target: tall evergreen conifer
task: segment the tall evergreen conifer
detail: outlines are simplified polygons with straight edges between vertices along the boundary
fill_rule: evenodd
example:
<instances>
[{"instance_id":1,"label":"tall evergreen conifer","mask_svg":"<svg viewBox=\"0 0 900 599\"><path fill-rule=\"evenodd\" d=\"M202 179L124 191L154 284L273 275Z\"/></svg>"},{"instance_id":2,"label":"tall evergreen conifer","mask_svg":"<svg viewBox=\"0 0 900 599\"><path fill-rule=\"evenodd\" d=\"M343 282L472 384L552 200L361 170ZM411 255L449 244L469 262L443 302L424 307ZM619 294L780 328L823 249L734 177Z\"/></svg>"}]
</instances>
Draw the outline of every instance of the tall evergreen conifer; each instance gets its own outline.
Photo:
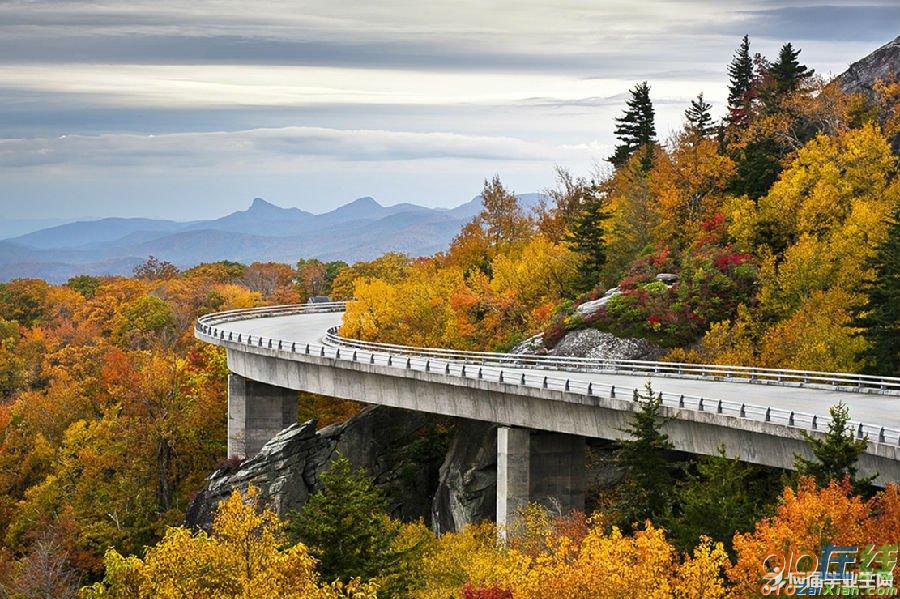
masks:
<instances>
[{"instance_id":1,"label":"tall evergreen conifer","mask_svg":"<svg viewBox=\"0 0 900 599\"><path fill-rule=\"evenodd\" d=\"M686 129L691 135L700 138L707 137L713 133L714 129L712 117L710 112L711 104L705 101L701 92L696 99L692 100L689 108L685 110Z\"/></svg>"},{"instance_id":2,"label":"tall evergreen conifer","mask_svg":"<svg viewBox=\"0 0 900 599\"><path fill-rule=\"evenodd\" d=\"M599 283L602 271L607 259L607 248L604 230L604 223L609 217L606 208L605 198L596 185L592 184L583 195L581 203L572 221L571 228L567 239L573 251L577 253L581 259L578 286L579 291L588 291L592 289Z\"/></svg>"},{"instance_id":3,"label":"tall evergreen conifer","mask_svg":"<svg viewBox=\"0 0 900 599\"><path fill-rule=\"evenodd\" d=\"M802 83L813 75L814 71L799 62L798 58L800 50L794 50L790 42L782 46L777 61L769 68L775 95L779 98L797 90Z\"/></svg>"},{"instance_id":4,"label":"tall evergreen conifer","mask_svg":"<svg viewBox=\"0 0 900 599\"><path fill-rule=\"evenodd\" d=\"M879 246L869 263L874 272L874 278L864 289L867 300L857 324L864 327L864 336L870 345L865 355L870 361L869 369L871 373L887 376L900 376L900 206L893 213L886 241Z\"/></svg>"},{"instance_id":5,"label":"tall evergreen conifer","mask_svg":"<svg viewBox=\"0 0 900 599\"><path fill-rule=\"evenodd\" d=\"M627 107L621 117L616 118L615 133L620 142L610 160L617 168L623 165L639 150L643 153L641 161L645 170L649 170L652 163L653 148L656 140L655 119L655 113L649 93L649 86L646 81L636 85L630 92L630 98L626 101Z\"/></svg>"},{"instance_id":6,"label":"tall evergreen conifer","mask_svg":"<svg viewBox=\"0 0 900 599\"><path fill-rule=\"evenodd\" d=\"M668 453L674 448L667 435L659 429L668 420L660 414L662 405L661 397L655 396L648 382L644 395L635 391L635 401L639 402L639 410L633 414L627 427L621 429L628 437L618 442L619 446L614 455L615 464L624 470L625 477L619 488L618 509L623 527L628 528L633 524L641 525L647 519L658 521L666 517L672 502L675 468Z\"/></svg>"},{"instance_id":7,"label":"tall evergreen conifer","mask_svg":"<svg viewBox=\"0 0 900 599\"><path fill-rule=\"evenodd\" d=\"M815 478L818 485L825 486L834 481L841 482L847 477L858 492L865 491L875 476L860 479L856 478L858 460L869 444L866 439L858 439L849 422L849 409L842 401L829 409L831 420L824 438L818 439L804 433L815 460L809 460L798 455L795 459L796 470L799 475L811 476Z\"/></svg>"},{"instance_id":8,"label":"tall evergreen conifer","mask_svg":"<svg viewBox=\"0 0 900 599\"><path fill-rule=\"evenodd\" d=\"M754 66L750 51L749 35L744 35L741 43L728 68L729 81L728 108L728 121L732 124L738 126L745 126L749 120L751 104L751 92L754 75Z\"/></svg>"}]
</instances>

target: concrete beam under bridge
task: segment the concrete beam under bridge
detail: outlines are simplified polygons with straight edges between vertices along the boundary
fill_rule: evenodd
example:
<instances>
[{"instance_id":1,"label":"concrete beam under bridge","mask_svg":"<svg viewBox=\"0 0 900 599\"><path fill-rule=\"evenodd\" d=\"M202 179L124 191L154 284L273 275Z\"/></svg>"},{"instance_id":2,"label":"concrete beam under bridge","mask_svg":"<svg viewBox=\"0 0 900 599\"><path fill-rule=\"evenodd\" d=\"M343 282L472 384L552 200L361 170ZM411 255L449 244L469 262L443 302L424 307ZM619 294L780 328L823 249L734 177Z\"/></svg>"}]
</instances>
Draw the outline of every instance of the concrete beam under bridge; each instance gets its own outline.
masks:
<instances>
[{"instance_id":1,"label":"concrete beam under bridge","mask_svg":"<svg viewBox=\"0 0 900 599\"><path fill-rule=\"evenodd\" d=\"M286 427L297 422L298 398L297 392L289 389L251 380L234 373L228 373L228 433L227 444L229 457L249 458L255 456L265 444Z\"/></svg>"},{"instance_id":2,"label":"concrete beam under bridge","mask_svg":"<svg viewBox=\"0 0 900 599\"><path fill-rule=\"evenodd\" d=\"M499 534L504 538L509 530L514 530L521 511L530 503L536 503L564 515L574 510L584 510L586 487L585 463L586 455L586 442L585 437L518 428L497 427L497 522Z\"/></svg>"},{"instance_id":3,"label":"concrete beam under bridge","mask_svg":"<svg viewBox=\"0 0 900 599\"><path fill-rule=\"evenodd\" d=\"M310 355L261 347L247 347L231 342L222 342L227 349L229 370L248 378L291 389L358 401L494 423L504 426L612 440L620 439L636 406L631 396L585 395L559 389L528 387L494 380L445 376L444 371L434 372L399 368L363 361L339 360L329 356ZM728 454L746 462L788 469L794 468L796 454L813 458L802 430L782 423L748 419L716 412L673 408L663 407L662 415L673 418L664 427L676 450L699 455L716 455L722 445ZM858 461L860 475L877 474L876 485L900 481L900 445L872 443ZM819 438L823 431L809 433Z\"/></svg>"}]
</instances>

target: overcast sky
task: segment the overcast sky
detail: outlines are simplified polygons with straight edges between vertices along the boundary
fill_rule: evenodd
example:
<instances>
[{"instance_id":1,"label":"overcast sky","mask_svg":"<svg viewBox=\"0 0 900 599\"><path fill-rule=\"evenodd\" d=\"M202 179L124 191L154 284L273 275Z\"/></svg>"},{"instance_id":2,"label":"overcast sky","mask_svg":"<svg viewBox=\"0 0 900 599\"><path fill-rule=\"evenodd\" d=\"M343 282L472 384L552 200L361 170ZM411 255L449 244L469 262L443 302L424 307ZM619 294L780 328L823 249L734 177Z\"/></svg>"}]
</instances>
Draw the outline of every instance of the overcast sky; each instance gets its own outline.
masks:
<instances>
[{"instance_id":1,"label":"overcast sky","mask_svg":"<svg viewBox=\"0 0 900 599\"><path fill-rule=\"evenodd\" d=\"M679 125L688 99L702 91L721 115L725 91L725 68L742 34L750 33L752 49L772 57L787 40L802 48L801 59L822 75L835 74L900 33L900 4L894 0L842 1L838 5L758 0L688 1L452 1L395 0L387 2L240 0L134 0L115 2L0 0L0 218L143 216L181 219L215 217L247 206L255 195L281 205L321 212L366 194L386 204L408 201L434 206L454 206L477 194L485 177L497 173L516 192L540 191L552 184L554 164L585 174L611 153L613 119L622 109L624 94L636 81L649 80L661 138Z\"/></svg>"}]
</instances>

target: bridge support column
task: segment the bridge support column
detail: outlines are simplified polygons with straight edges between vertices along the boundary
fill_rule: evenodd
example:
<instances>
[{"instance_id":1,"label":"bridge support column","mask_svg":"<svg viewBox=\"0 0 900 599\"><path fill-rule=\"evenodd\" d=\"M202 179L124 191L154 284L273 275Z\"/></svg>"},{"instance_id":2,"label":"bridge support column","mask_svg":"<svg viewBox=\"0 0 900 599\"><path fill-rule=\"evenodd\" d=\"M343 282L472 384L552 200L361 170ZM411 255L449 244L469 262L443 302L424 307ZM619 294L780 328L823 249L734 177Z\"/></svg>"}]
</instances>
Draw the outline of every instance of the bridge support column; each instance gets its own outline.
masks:
<instances>
[{"instance_id":1,"label":"bridge support column","mask_svg":"<svg viewBox=\"0 0 900 599\"><path fill-rule=\"evenodd\" d=\"M248 458L255 456L265 443L286 427L297 422L298 397L296 391L251 380L230 372L228 378L228 457Z\"/></svg>"},{"instance_id":2,"label":"bridge support column","mask_svg":"<svg viewBox=\"0 0 900 599\"><path fill-rule=\"evenodd\" d=\"M521 510L530 503L538 503L551 510L564 515L573 510L583 510L585 502L586 480L585 468L586 442L584 437L563 434L506 427L497 428L497 522L500 535L505 538L508 529L515 526L515 522Z\"/></svg>"}]
</instances>

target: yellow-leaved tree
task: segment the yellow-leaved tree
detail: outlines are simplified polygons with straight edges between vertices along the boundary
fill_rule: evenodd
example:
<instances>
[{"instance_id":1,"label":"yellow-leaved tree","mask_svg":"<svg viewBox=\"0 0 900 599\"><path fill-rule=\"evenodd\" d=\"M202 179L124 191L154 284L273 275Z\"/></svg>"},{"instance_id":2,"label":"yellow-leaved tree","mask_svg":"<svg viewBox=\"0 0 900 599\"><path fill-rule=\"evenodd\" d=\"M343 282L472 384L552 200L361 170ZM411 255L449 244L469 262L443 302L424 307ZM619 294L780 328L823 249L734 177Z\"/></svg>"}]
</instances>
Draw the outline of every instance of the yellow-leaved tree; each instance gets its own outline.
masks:
<instances>
[{"instance_id":1,"label":"yellow-leaved tree","mask_svg":"<svg viewBox=\"0 0 900 599\"><path fill-rule=\"evenodd\" d=\"M753 309L741 309L735 321L714 326L701 343L703 358L719 362L734 362L737 356L745 364L815 370L858 371L863 365L858 356L865 347L852 318L864 300L860 290L873 275L867 262L887 234L889 216L900 201L900 184L896 160L886 139L876 124L871 123L833 135L820 135L798 150L792 163L757 205L745 198L730 201L729 230L742 250L760 255L759 289ZM753 356L747 356L747 347L753 347Z\"/></svg>"},{"instance_id":2,"label":"yellow-leaved tree","mask_svg":"<svg viewBox=\"0 0 900 599\"><path fill-rule=\"evenodd\" d=\"M156 546L149 548L144 558L122 556L114 550L107 552L105 559L106 572L104 580L82 590L82 599L174 599L178 598L305 599L328 599L344 597L366 599L376 597L376 588L370 584L352 583L348 585L322 583L315 571L315 561L301 543L289 547L281 522L276 514L257 505L257 492L251 487L245 495L236 490L220 506L215 515L211 532L194 532L182 527L171 528Z\"/></svg>"},{"instance_id":3,"label":"yellow-leaved tree","mask_svg":"<svg viewBox=\"0 0 900 599\"><path fill-rule=\"evenodd\" d=\"M602 518L588 519L577 516L563 518L551 517L541 508L530 506L522 515L522 521L506 545L496 543L496 528L492 525L470 526L457 533L444 534L425 556L422 571L424 589L415 594L422 599L433 599L458 596L466 589L473 591L464 596L511 597L518 599L595 599L631 597L694 599L721 599L728 596L723 573L730 565L722 545L703 539L692 554L681 559L662 531L648 523L644 529L627 536L614 526L608 533Z\"/></svg>"}]
</instances>

